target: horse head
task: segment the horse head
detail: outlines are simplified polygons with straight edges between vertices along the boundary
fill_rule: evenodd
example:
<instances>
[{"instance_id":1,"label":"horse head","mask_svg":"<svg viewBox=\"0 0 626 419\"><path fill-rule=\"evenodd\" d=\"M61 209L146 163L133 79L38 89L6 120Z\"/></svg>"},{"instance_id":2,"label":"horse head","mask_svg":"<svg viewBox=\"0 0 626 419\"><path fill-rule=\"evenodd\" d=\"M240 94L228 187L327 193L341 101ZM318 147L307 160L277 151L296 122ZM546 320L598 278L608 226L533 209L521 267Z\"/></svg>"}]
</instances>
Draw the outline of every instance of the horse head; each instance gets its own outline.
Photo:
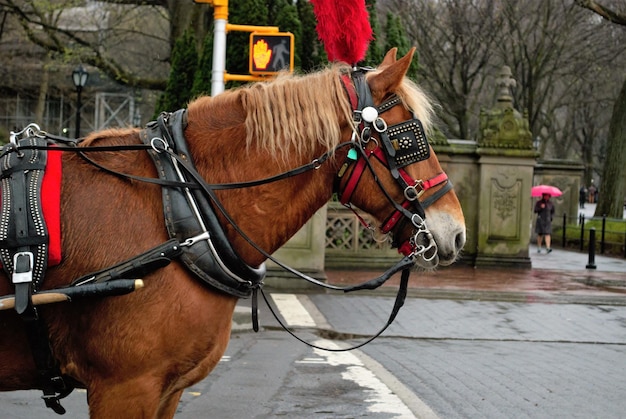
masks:
<instances>
[{"instance_id":1,"label":"horse head","mask_svg":"<svg viewBox=\"0 0 626 419\"><path fill-rule=\"evenodd\" d=\"M342 77L354 112L354 126L350 137L354 147L347 153L344 165L340 172L339 199L346 205L352 204L368 212L381 222L380 231L393 237L393 244L401 253L415 257L416 263L423 268L433 268L439 265L449 265L456 260L465 242L465 224L461 206L449 180L427 140L426 134L431 128L430 118L433 109L425 94L413 83L405 77L415 49L397 61L395 48L387 55L378 69L367 71L354 71Z\"/></svg>"},{"instance_id":2,"label":"horse head","mask_svg":"<svg viewBox=\"0 0 626 419\"><path fill-rule=\"evenodd\" d=\"M417 256L417 263L426 268L451 264L457 257L465 241L465 224L460 204L427 139L432 108L425 94L405 76L414 51L396 61L394 48L376 70L355 69L345 64L336 64L323 71L305 75L283 75L268 83L256 83L209 98L205 97L190 103L186 137L201 174L214 183L244 182L253 179L276 179L277 173L290 171L323 157L316 169L291 177L281 176L281 181L275 184L220 193L226 207L243 231L252 232L252 241L270 254L285 243L331 196L334 188L344 205L352 204L374 216L381 223L381 230L393 236L395 246L406 255ZM250 265L255 266L266 258L254 249L222 219L233 246ZM261 228L257 220L263 220L271 226L271 234Z\"/></svg>"}]
</instances>

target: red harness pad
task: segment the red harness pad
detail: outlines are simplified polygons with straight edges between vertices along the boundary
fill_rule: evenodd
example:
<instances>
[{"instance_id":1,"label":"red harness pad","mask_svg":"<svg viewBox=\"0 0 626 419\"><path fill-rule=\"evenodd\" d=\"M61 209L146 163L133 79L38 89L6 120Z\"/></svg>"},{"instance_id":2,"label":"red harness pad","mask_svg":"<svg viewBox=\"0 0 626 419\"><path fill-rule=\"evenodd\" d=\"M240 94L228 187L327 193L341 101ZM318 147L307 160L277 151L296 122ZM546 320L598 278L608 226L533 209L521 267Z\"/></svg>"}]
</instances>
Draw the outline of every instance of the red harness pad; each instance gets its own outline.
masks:
<instances>
[{"instance_id":1,"label":"red harness pad","mask_svg":"<svg viewBox=\"0 0 626 419\"><path fill-rule=\"evenodd\" d=\"M48 151L46 167L42 181L41 201L44 218L48 231L49 239L48 262L48 266L54 266L59 264L62 258L61 247L60 205L60 199L62 172L62 167L61 158L62 152L58 151Z\"/></svg>"},{"instance_id":2,"label":"red harness pad","mask_svg":"<svg viewBox=\"0 0 626 419\"><path fill-rule=\"evenodd\" d=\"M60 201L61 186L62 174L61 151L48 151L47 162L46 167L42 181L42 208L49 235L49 243L48 266L58 265L61 261L62 256L61 249Z\"/></svg>"}]
</instances>

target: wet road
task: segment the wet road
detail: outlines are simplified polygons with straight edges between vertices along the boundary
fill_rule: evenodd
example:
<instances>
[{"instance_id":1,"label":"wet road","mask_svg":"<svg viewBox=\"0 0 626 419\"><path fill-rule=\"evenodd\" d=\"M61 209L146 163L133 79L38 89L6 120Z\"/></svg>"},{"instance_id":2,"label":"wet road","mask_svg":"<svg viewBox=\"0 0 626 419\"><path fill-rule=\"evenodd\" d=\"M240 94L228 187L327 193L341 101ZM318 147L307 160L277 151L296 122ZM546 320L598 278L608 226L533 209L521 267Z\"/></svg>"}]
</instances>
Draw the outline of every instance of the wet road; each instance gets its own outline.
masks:
<instances>
[{"instance_id":1,"label":"wet road","mask_svg":"<svg viewBox=\"0 0 626 419\"><path fill-rule=\"evenodd\" d=\"M395 321L380 338L358 350L345 353L328 352L308 347L284 332L261 302L261 332L252 333L248 301L241 301L236 314L232 339L224 357L210 377L185 391L176 418L266 418L287 417L310 418L499 418L507 417L552 418L623 418L626 406L626 260L598 257L598 270L585 270L586 255L556 250L549 255L531 252L533 269L477 269L460 266L427 274L413 274L407 301ZM384 325L393 305L394 280L383 290L355 295L271 292L272 305L301 338L326 346L358 344ZM43 407L39 392L0 393L0 418L50 418L58 416ZM64 418L87 418L85 392L76 391L63 402L68 411ZM331 283L354 282L374 277L372 272L328 272ZM331 342L321 339L330 336L338 339Z\"/></svg>"},{"instance_id":2,"label":"wet road","mask_svg":"<svg viewBox=\"0 0 626 419\"><path fill-rule=\"evenodd\" d=\"M261 308L262 331L256 334L249 330L249 313L243 301L236 317L240 331L235 331L225 357L210 377L185 391L176 418L264 418L287 417L310 418L396 417L485 418L519 417L620 418L626 409L626 306L622 304L605 305L551 302L546 297L543 301L491 301L409 298L395 321L382 337L358 351L337 354L309 348L280 330L267 309ZM335 342L339 344L358 343L384 323L393 303L393 298L384 296L350 296L319 294L297 295L273 294L272 300L279 301L280 313L304 339L331 346L336 343L320 340L320 331L330 327L349 339ZM0 410L2 418L43 418L56 416L42 407L36 391L0 394ZM68 409L67 418L83 418L87 415L84 393L75 392L65 404Z\"/></svg>"}]
</instances>

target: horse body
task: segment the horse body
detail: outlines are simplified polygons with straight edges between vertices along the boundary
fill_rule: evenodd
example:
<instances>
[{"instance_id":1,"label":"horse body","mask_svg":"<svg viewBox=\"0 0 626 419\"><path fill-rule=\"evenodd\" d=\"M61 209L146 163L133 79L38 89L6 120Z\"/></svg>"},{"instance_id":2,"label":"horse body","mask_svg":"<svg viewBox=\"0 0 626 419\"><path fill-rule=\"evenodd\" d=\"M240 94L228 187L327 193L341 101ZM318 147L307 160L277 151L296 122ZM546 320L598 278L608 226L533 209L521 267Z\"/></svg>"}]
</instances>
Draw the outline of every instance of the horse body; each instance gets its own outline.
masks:
<instances>
[{"instance_id":1,"label":"horse body","mask_svg":"<svg viewBox=\"0 0 626 419\"><path fill-rule=\"evenodd\" d=\"M183 389L203 379L216 366L228 344L233 311L238 298L213 290L199 282L183 265L176 261L144 277L144 289L122 296L40 306L38 310L48 327L52 350L64 373L87 388L91 418L130 417L172 418ZM318 74L306 76L295 82L290 78L221 94L214 98L201 98L189 105L185 138L199 173L213 184L263 179L307 163L342 143L349 142L353 134L350 105L335 69ZM63 263L47 270L43 289L65 286L78 276L115 264L168 240L159 186L109 175L74 155L63 154L62 219ZM316 169L272 183L242 189L217 191L220 201L245 234L270 254L286 242L332 196L334 180L348 152L344 146ZM13 311L0 311L0 391L38 388L37 373L21 322ZM464 223L456 195L450 190L425 212L440 252L435 263L449 264L456 258L465 239ZM400 89L412 54L396 62L394 51L368 80L375 104ZM122 153L106 152L95 154L92 159L108 168L141 177L156 177L155 165L145 151ZM393 210L377 190L373 174L365 172L351 201L383 222ZM245 262L252 266L259 266L266 258L237 233L222 215L218 214L231 244ZM109 130L90 136L84 145L131 144L139 143L139 130ZM406 167L413 179L426 179L442 171L436 159ZM404 197L382 163L374 161L371 166L399 203ZM411 118L411 113L402 106L397 106L384 116L391 124ZM0 274L0 296L14 291L5 274ZM393 234L404 240L412 234L400 229Z\"/></svg>"}]
</instances>

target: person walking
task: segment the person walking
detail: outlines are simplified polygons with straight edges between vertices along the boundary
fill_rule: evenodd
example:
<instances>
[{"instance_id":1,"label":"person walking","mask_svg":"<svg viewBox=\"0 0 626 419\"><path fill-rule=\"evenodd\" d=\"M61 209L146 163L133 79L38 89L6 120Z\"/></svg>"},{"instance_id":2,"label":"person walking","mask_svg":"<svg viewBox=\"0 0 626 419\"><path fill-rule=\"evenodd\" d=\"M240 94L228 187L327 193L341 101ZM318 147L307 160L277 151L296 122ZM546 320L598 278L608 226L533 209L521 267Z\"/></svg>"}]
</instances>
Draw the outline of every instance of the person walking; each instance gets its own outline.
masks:
<instances>
[{"instance_id":1,"label":"person walking","mask_svg":"<svg viewBox=\"0 0 626 419\"><path fill-rule=\"evenodd\" d=\"M592 178L591 183L588 189L588 199L589 203L596 203L596 199L597 197L596 192L597 194L597 188L594 183L594 181Z\"/></svg>"},{"instance_id":2,"label":"person walking","mask_svg":"<svg viewBox=\"0 0 626 419\"><path fill-rule=\"evenodd\" d=\"M580 187L579 194L579 207L580 209L584 209L585 207L585 205L584 205L587 199L587 190L584 186L584 185Z\"/></svg>"},{"instance_id":3,"label":"person walking","mask_svg":"<svg viewBox=\"0 0 626 419\"><path fill-rule=\"evenodd\" d=\"M537 234L537 241L538 253L541 253L542 241L545 243L547 253L552 253L551 242L552 220L555 209L553 203L550 201L551 195L544 193L541 200L537 201L534 208L534 211L537 215L535 230Z\"/></svg>"}]
</instances>

